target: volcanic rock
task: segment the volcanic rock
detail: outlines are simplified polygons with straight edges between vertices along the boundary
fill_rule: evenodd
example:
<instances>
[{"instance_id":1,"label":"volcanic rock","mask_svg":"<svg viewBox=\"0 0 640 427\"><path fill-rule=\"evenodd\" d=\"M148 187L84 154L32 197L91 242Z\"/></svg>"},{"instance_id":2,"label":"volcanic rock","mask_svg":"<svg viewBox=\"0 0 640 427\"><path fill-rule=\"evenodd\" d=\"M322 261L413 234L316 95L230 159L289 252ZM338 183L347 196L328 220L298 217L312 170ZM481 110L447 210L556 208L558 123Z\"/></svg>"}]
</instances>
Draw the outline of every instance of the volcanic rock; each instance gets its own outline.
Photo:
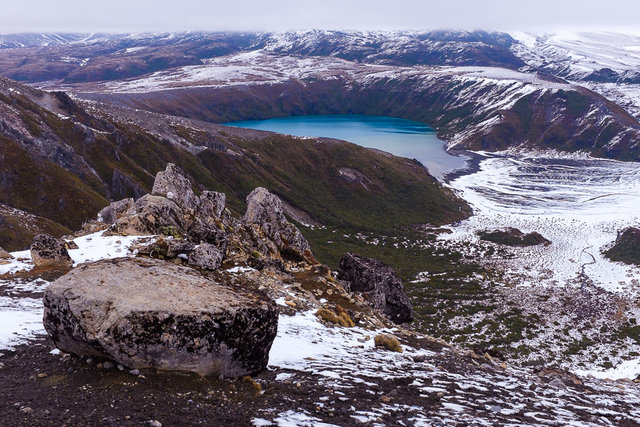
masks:
<instances>
[{"instance_id":1,"label":"volcanic rock","mask_svg":"<svg viewBox=\"0 0 640 427\"><path fill-rule=\"evenodd\" d=\"M640 265L640 229L634 227L630 227L619 232L614 245L608 250L604 252L605 256L612 260L630 264Z\"/></svg>"},{"instance_id":2,"label":"volcanic rock","mask_svg":"<svg viewBox=\"0 0 640 427\"><path fill-rule=\"evenodd\" d=\"M219 248L211 244L203 243L197 247L194 251L189 254L188 259L189 264L209 270L214 270L221 266L224 254Z\"/></svg>"},{"instance_id":3,"label":"volcanic rock","mask_svg":"<svg viewBox=\"0 0 640 427\"><path fill-rule=\"evenodd\" d=\"M296 260L313 259L309 244L300 231L285 218L282 201L276 196L264 188L259 187L250 193L246 200L247 202L247 210L243 219L246 224L258 226L274 244L282 257Z\"/></svg>"},{"instance_id":4,"label":"volcanic rock","mask_svg":"<svg viewBox=\"0 0 640 427\"><path fill-rule=\"evenodd\" d=\"M133 207L127 211L130 215L122 217L115 222L115 231L120 234L127 235L154 234L172 234L167 231L172 230L176 233L183 229L183 224L184 214L182 210L177 204L165 197L150 195L145 195L136 201Z\"/></svg>"},{"instance_id":5,"label":"volcanic rock","mask_svg":"<svg viewBox=\"0 0 640 427\"><path fill-rule=\"evenodd\" d=\"M128 211L134 207L134 199L130 198L125 199L113 202L108 206L102 209L98 214L98 221L100 221L110 225L115 223L119 219L127 214Z\"/></svg>"},{"instance_id":6,"label":"volcanic rock","mask_svg":"<svg viewBox=\"0 0 640 427\"><path fill-rule=\"evenodd\" d=\"M174 163L168 163L165 170L158 173L155 178L152 191L152 195L166 197L174 202L183 209L190 209L195 210L198 206L198 200L191 187L191 183L182 171Z\"/></svg>"},{"instance_id":7,"label":"volcanic rock","mask_svg":"<svg viewBox=\"0 0 640 427\"><path fill-rule=\"evenodd\" d=\"M370 305L375 309L383 313L391 320L396 323L405 323L413 320L413 313L411 304L404 290L402 282L396 272L390 267L375 259L362 257L348 252L341 258L338 268L338 278L349 283L350 291L355 292L362 292Z\"/></svg>"},{"instance_id":8,"label":"volcanic rock","mask_svg":"<svg viewBox=\"0 0 640 427\"><path fill-rule=\"evenodd\" d=\"M478 234L481 240L489 241L494 243L512 246L532 246L542 244L546 246L552 243L537 232L532 232L526 234L519 230L518 229L509 227L503 230L498 230L488 231L490 230L479 231Z\"/></svg>"},{"instance_id":9,"label":"volcanic rock","mask_svg":"<svg viewBox=\"0 0 640 427\"><path fill-rule=\"evenodd\" d=\"M31 257L33 262L36 267L46 267L67 268L71 268L73 264L73 261L69 255L63 240L55 238L47 234L40 234L35 236L30 249Z\"/></svg>"},{"instance_id":10,"label":"volcanic rock","mask_svg":"<svg viewBox=\"0 0 640 427\"><path fill-rule=\"evenodd\" d=\"M255 373L267 367L269 351L277 332L278 312L275 302L263 294L242 288L225 286L207 279L195 270L158 260L142 258L120 258L81 265L53 283L46 289L44 297L44 326L56 346L63 351L82 356L102 357L134 369L151 368L197 372L204 375L219 375L231 377Z\"/></svg>"}]
</instances>

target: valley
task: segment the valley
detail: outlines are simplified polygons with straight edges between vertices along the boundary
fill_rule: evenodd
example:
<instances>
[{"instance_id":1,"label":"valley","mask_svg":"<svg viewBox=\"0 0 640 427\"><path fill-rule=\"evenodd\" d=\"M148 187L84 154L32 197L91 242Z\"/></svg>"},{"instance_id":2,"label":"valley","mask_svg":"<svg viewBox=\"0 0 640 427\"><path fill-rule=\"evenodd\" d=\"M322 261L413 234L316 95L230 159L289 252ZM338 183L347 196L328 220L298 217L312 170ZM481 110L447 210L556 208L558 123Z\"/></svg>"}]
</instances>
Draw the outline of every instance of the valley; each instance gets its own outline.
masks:
<instances>
[{"instance_id":1,"label":"valley","mask_svg":"<svg viewBox=\"0 0 640 427\"><path fill-rule=\"evenodd\" d=\"M3 398L14 401L15 408L0 408L0 417L18 411L28 424L32 402L19 381L27 376L48 408L70 403L50 393L58 385L85 406L76 423L90 423L99 418L116 425L162 418L171 425L187 420L191 424L209 415L247 425L484 424L636 424L640 399L640 266L610 260L606 254L624 229L640 225L640 106L638 36L606 33L570 34L495 33L478 31L373 32L312 30L280 33L46 34L0 36L0 125L0 245L14 256L0 266L0 368L9 373ZM209 223L232 235L242 229L223 215L247 219L248 195L263 186L282 202L282 210L312 247L314 263L261 252L260 239L246 231L248 249L223 250L224 264L209 276L256 288L272 297L280 313L268 369L248 380L180 376L177 395L165 386L168 377L153 369L133 376L51 350L41 321L43 292L58 274L38 269L28 248L35 235L44 232L76 242L78 248L68 250L75 264L119 257L152 258L142 247L155 239L137 230L129 236L112 224L101 224L97 213L111 202L144 199L168 163L176 164L196 199L211 191L224 193L222 216ZM408 327L385 323L344 296L337 266L348 251L381 260L397 271L413 309L413 321ZM396 335L403 353L380 350L372 338L379 333ZM134 412L129 400L152 390L139 413ZM186 239L178 229L163 227L160 239ZM37 410L40 424L70 419ZM55 379L41 381L38 359ZM125 409L131 418L109 412L108 403ZM181 413L168 414L160 408L178 403ZM235 406L230 419L220 412L231 400ZM105 406L88 416L91 399ZM342 320L342 327L325 320L333 315Z\"/></svg>"}]
</instances>

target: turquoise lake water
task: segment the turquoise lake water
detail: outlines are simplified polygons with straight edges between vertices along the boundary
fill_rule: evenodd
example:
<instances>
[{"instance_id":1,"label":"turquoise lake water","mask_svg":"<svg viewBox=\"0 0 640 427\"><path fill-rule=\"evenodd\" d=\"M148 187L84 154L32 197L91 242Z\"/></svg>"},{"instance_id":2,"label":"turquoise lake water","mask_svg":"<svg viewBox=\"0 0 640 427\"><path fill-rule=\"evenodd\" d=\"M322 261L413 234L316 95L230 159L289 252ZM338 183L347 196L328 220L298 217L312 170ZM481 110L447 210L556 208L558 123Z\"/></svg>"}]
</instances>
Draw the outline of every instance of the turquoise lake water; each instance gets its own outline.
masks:
<instances>
[{"instance_id":1,"label":"turquoise lake water","mask_svg":"<svg viewBox=\"0 0 640 427\"><path fill-rule=\"evenodd\" d=\"M257 120L233 122L225 125L238 127L270 131L297 136L310 137L326 137L344 140L366 147L379 149L399 156L418 159L435 177L441 178L442 175L465 166L465 158L449 155L444 149L444 142L438 139L434 130L419 122L382 116L348 115L310 115L275 118L264 120Z\"/></svg>"}]
</instances>

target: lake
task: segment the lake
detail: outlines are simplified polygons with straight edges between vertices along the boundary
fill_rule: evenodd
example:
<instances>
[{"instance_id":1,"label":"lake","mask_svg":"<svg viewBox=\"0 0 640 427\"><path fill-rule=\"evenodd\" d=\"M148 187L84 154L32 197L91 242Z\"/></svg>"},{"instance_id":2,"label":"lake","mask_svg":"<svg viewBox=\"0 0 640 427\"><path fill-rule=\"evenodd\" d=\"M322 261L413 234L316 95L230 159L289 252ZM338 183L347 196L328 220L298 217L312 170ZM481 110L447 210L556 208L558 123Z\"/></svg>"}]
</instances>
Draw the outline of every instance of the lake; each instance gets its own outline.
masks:
<instances>
[{"instance_id":1,"label":"lake","mask_svg":"<svg viewBox=\"0 0 640 427\"><path fill-rule=\"evenodd\" d=\"M366 147L382 150L398 156L417 159L429 170L431 174L441 179L444 174L465 167L466 158L450 155L444 149L444 142L438 139L434 130L422 123L403 119L380 116L354 115L309 115L276 118L264 120L255 120L232 122L225 125L245 128L263 130L304 137L326 137L344 140Z\"/></svg>"}]
</instances>

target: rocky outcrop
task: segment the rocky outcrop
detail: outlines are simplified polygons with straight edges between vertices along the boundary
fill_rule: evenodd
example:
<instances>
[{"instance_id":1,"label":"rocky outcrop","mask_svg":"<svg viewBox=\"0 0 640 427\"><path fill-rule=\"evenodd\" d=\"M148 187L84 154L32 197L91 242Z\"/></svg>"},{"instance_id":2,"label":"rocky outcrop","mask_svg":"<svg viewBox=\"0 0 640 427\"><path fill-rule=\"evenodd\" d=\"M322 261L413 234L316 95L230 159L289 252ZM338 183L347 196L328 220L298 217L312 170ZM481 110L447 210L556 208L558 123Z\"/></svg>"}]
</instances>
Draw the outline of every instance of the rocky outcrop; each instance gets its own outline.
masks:
<instances>
[{"instance_id":1,"label":"rocky outcrop","mask_svg":"<svg viewBox=\"0 0 640 427\"><path fill-rule=\"evenodd\" d=\"M191 183L181 170L174 163L168 163L166 169L160 172L156 175L152 191L152 196L162 196L176 203L181 208L195 210L198 205L198 200L191 187Z\"/></svg>"},{"instance_id":2,"label":"rocky outcrop","mask_svg":"<svg viewBox=\"0 0 640 427\"><path fill-rule=\"evenodd\" d=\"M63 351L79 355L103 357L131 368L151 368L197 372L204 375L219 375L231 377L255 373L267 367L269 351L277 331L278 311L275 302L263 294L245 289L226 286L209 280L192 269L157 260L138 258L120 258L81 265L49 286L44 295L44 326L56 346Z\"/></svg>"},{"instance_id":3,"label":"rocky outcrop","mask_svg":"<svg viewBox=\"0 0 640 427\"><path fill-rule=\"evenodd\" d=\"M640 229L635 227L630 227L620 231L612 247L604 252L605 256L614 261L622 262L628 264L640 265Z\"/></svg>"},{"instance_id":4,"label":"rocky outcrop","mask_svg":"<svg viewBox=\"0 0 640 427\"><path fill-rule=\"evenodd\" d=\"M539 245L541 244L546 246L552 243L537 232L525 233L517 229L510 227L503 230L489 230L479 231L478 234L481 240L489 241L494 243L512 246L518 246L522 247Z\"/></svg>"},{"instance_id":5,"label":"rocky outcrop","mask_svg":"<svg viewBox=\"0 0 640 427\"><path fill-rule=\"evenodd\" d=\"M297 227L296 227L287 220L284 214L283 204L279 198L264 188L259 187L250 193L246 200L247 202L247 210L243 219L246 224L258 226L270 240L283 258L298 260L309 259L313 258L309 244Z\"/></svg>"},{"instance_id":6,"label":"rocky outcrop","mask_svg":"<svg viewBox=\"0 0 640 427\"><path fill-rule=\"evenodd\" d=\"M211 244L203 243L197 247L194 251L189 254L188 259L188 264L209 270L215 270L221 265L224 255L222 251L217 247Z\"/></svg>"},{"instance_id":7,"label":"rocky outcrop","mask_svg":"<svg viewBox=\"0 0 640 427\"><path fill-rule=\"evenodd\" d=\"M351 292L361 292L373 308L380 311L395 323L405 323L413 320L413 313L411 304L404 290L402 281L393 269L376 259L362 257L356 254L348 253L341 258L338 268L338 278L348 282Z\"/></svg>"},{"instance_id":8,"label":"rocky outcrop","mask_svg":"<svg viewBox=\"0 0 640 427\"><path fill-rule=\"evenodd\" d=\"M114 234L133 235L163 235L179 238L175 240L158 241L140 252L147 255L174 258L181 254L185 254L189 264L206 269L215 269L220 265L230 245L234 253L255 254L266 258L316 262L311 252L309 244L297 227L290 223L284 215L283 203L278 197L261 187L254 190L247 198L247 211L242 220L234 218L226 208L226 194L204 190L199 197L193 193L190 182L174 164L168 164L166 170L157 174L152 195L146 195L135 201L128 199L112 203L100 212L97 220L110 224ZM174 247L181 244L191 245L188 247Z\"/></svg>"},{"instance_id":9,"label":"rocky outcrop","mask_svg":"<svg viewBox=\"0 0 640 427\"><path fill-rule=\"evenodd\" d=\"M108 206L104 208L99 212L97 217L99 221L101 221L107 224L113 224L127 213L131 209L133 208L135 202L133 198L128 198L113 202Z\"/></svg>"},{"instance_id":10,"label":"rocky outcrop","mask_svg":"<svg viewBox=\"0 0 640 427\"><path fill-rule=\"evenodd\" d=\"M31 257L34 264L37 267L71 268L73 264L73 261L68 252L64 241L53 237L47 234L40 234L35 237L30 248Z\"/></svg>"}]
</instances>

